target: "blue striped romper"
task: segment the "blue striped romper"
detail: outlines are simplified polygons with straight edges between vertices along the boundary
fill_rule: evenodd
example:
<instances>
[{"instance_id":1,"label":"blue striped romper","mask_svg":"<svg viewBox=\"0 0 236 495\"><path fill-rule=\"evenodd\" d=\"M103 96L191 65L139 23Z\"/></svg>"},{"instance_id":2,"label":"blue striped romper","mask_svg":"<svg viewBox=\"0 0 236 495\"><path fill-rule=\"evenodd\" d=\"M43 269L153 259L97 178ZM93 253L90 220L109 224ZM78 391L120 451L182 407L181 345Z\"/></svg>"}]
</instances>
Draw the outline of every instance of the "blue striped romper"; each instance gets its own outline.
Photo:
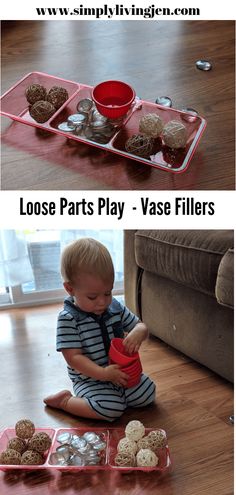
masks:
<instances>
[{"instance_id":1,"label":"blue striped romper","mask_svg":"<svg viewBox=\"0 0 236 495\"><path fill-rule=\"evenodd\" d=\"M59 313L57 327L57 351L74 348L81 349L83 354L100 366L105 367L109 364L108 359L108 352L111 339L115 337L124 338L124 332L128 332L132 330L139 320L129 309L113 298L112 302L104 313L100 316L82 311L79 307L74 304L72 297L67 297L64 302L64 309ZM105 382L93 379L73 369L68 365L67 367L69 376L72 381L75 395L85 399L93 410L108 421L113 421L121 416L127 407L141 407L152 403L155 397L155 385L148 376L142 374L139 384L127 389L121 386L117 386L110 382Z\"/></svg>"}]
</instances>

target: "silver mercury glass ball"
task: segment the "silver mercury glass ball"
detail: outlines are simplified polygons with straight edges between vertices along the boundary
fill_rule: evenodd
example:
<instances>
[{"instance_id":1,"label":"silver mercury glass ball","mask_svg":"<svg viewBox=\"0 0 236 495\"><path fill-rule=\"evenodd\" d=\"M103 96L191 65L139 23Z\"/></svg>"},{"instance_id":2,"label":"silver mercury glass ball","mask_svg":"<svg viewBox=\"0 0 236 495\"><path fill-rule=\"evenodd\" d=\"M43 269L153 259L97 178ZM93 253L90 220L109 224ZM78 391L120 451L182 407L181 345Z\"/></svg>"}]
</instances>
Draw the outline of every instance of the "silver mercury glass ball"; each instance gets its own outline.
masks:
<instances>
[{"instance_id":1,"label":"silver mercury glass ball","mask_svg":"<svg viewBox=\"0 0 236 495\"><path fill-rule=\"evenodd\" d=\"M212 65L211 62L210 62L206 60L197 60L195 64L198 69L204 71L208 71L212 69Z\"/></svg>"},{"instance_id":2,"label":"silver mercury glass ball","mask_svg":"<svg viewBox=\"0 0 236 495\"><path fill-rule=\"evenodd\" d=\"M77 107L78 112L84 112L89 113L93 106L93 101L89 98L85 98L81 100L78 103L76 109Z\"/></svg>"},{"instance_id":3,"label":"silver mercury glass ball","mask_svg":"<svg viewBox=\"0 0 236 495\"><path fill-rule=\"evenodd\" d=\"M69 125L71 124L73 126L80 125L86 122L86 116L82 114L78 113L79 114L73 114L69 116L67 120Z\"/></svg>"},{"instance_id":4,"label":"silver mercury glass ball","mask_svg":"<svg viewBox=\"0 0 236 495\"><path fill-rule=\"evenodd\" d=\"M155 101L155 103L166 107L172 107L172 101L170 97L166 96L159 96Z\"/></svg>"},{"instance_id":5,"label":"silver mercury glass ball","mask_svg":"<svg viewBox=\"0 0 236 495\"><path fill-rule=\"evenodd\" d=\"M184 113L180 115L182 120L183 120L187 122L195 122L197 120L198 116L199 115L197 111L192 108L188 107L186 108L181 109L182 113L183 111Z\"/></svg>"},{"instance_id":6,"label":"silver mercury glass ball","mask_svg":"<svg viewBox=\"0 0 236 495\"><path fill-rule=\"evenodd\" d=\"M65 444L65 443L67 444L71 442L72 437L71 433L67 432L63 432L59 434L58 433L57 439L56 439L58 443Z\"/></svg>"},{"instance_id":7,"label":"silver mercury glass ball","mask_svg":"<svg viewBox=\"0 0 236 495\"><path fill-rule=\"evenodd\" d=\"M75 131L76 127L77 126L70 124L69 126L68 122L63 122L58 125L58 129L64 132L68 132L67 133Z\"/></svg>"}]
</instances>

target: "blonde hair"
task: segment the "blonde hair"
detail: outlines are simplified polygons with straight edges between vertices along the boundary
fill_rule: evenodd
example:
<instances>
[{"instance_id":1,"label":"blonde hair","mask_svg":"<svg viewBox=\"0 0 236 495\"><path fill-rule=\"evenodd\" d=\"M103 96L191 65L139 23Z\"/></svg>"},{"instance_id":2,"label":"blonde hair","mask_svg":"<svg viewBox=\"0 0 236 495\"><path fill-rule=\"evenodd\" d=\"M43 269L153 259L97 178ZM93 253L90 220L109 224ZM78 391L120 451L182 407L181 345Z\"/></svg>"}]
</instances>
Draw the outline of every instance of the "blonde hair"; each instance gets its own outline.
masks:
<instances>
[{"instance_id":1,"label":"blonde hair","mask_svg":"<svg viewBox=\"0 0 236 495\"><path fill-rule=\"evenodd\" d=\"M100 242L92 238L82 238L77 240L66 246L62 253L61 260L61 274L64 281L73 283L80 273L88 273L100 277L103 281L114 280L114 268L111 256L107 248Z\"/></svg>"}]
</instances>

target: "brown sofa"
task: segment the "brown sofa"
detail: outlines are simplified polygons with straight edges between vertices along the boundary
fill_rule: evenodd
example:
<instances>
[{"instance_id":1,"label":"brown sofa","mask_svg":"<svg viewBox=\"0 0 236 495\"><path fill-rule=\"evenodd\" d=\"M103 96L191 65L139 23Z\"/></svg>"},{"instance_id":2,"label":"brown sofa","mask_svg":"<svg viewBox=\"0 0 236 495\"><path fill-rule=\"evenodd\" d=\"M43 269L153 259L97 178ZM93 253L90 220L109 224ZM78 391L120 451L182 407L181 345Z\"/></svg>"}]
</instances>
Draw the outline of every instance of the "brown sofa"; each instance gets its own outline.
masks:
<instances>
[{"instance_id":1,"label":"brown sofa","mask_svg":"<svg viewBox=\"0 0 236 495\"><path fill-rule=\"evenodd\" d=\"M150 333L227 379L233 382L233 306L234 302L233 291L234 278L233 273L233 250L234 242L232 230L126 230L124 239L125 253L125 297L127 306L142 318L149 328Z\"/></svg>"}]
</instances>

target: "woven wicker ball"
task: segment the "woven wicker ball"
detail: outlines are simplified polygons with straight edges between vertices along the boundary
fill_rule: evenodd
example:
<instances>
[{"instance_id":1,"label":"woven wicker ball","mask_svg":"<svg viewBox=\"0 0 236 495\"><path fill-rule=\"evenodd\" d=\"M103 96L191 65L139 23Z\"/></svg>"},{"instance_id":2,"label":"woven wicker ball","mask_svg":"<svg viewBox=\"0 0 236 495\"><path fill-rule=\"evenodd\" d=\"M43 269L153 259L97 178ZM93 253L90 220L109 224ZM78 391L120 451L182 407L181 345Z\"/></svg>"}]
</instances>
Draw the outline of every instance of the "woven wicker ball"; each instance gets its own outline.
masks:
<instances>
[{"instance_id":1,"label":"woven wicker ball","mask_svg":"<svg viewBox=\"0 0 236 495\"><path fill-rule=\"evenodd\" d=\"M45 87L39 84L32 84L27 88L25 93L27 101L31 104L33 104L37 101L42 100L46 100L47 92Z\"/></svg>"},{"instance_id":2,"label":"woven wicker ball","mask_svg":"<svg viewBox=\"0 0 236 495\"><path fill-rule=\"evenodd\" d=\"M162 120L157 114L153 113L150 113L145 115L140 119L139 126L139 131L142 133L152 137L153 138L157 138L161 133L163 129L164 125Z\"/></svg>"},{"instance_id":3,"label":"woven wicker ball","mask_svg":"<svg viewBox=\"0 0 236 495\"><path fill-rule=\"evenodd\" d=\"M59 109L65 102L69 97L69 95L66 89L62 87L57 86L53 86L48 93L47 97L47 101L51 103L55 108L55 109Z\"/></svg>"},{"instance_id":4,"label":"woven wicker ball","mask_svg":"<svg viewBox=\"0 0 236 495\"><path fill-rule=\"evenodd\" d=\"M126 141L125 146L126 151L135 155L142 157L149 157L152 152L154 142L152 137L148 136L144 134L136 134L132 136Z\"/></svg>"},{"instance_id":5,"label":"woven wicker ball","mask_svg":"<svg viewBox=\"0 0 236 495\"><path fill-rule=\"evenodd\" d=\"M115 458L115 464L118 466L124 466L124 467L128 466L133 467L136 465L136 461L135 456L133 453L123 452L118 452Z\"/></svg>"},{"instance_id":6,"label":"woven wicker ball","mask_svg":"<svg viewBox=\"0 0 236 495\"><path fill-rule=\"evenodd\" d=\"M27 447L27 443L22 439L17 437L13 437L15 438L10 439L7 445L7 449L13 449L20 453L21 454L25 451Z\"/></svg>"},{"instance_id":7,"label":"woven wicker ball","mask_svg":"<svg viewBox=\"0 0 236 495\"><path fill-rule=\"evenodd\" d=\"M154 452L153 452L149 449L141 449L137 454L136 458L138 467L145 467L143 466L149 467L153 467L157 466L158 462L158 458Z\"/></svg>"},{"instance_id":8,"label":"woven wicker ball","mask_svg":"<svg viewBox=\"0 0 236 495\"><path fill-rule=\"evenodd\" d=\"M144 436L145 432L145 428L143 424L138 420L131 420L127 425L125 429L125 433L127 438L134 441L137 441Z\"/></svg>"},{"instance_id":9,"label":"woven wicker ball","mask_svg":"<svg viewBox=\"0 0 236 495\"><path fill-rule=\"evenodd\" d=\"M164 127L162 136L165 144L169 147L174 149L183 148L186 146L187 140L187 132L185 126L180 122L174 120L169 122Z\"/></svg>"},{"instance_id":10,"label":"woven wicker ball","mask_svg":"<svg viewBox=\"0 0 236 495\"><path fill-rule=\"evenodd\" d=\"M55 112L55 108L50 102L46 101L37 101L35 104L30 107L29 112L31 116L36 122L41 123L45 123Z\"/></svg>"},{"instance_id":11,"label":"woven wicker ball","mask_svg":"<svg viewBox=\"0 0 236 495\"><path fill-rule=\"evenodd\" d=\"M150 448L149 443L148 436L144 436L144 437L138 440L137 444L138 450L142 449L146 449Z\"/></svg>"},{"instance_id":12,"label":"woven wicker ball","mask_svg":"<svg viewBox=\"0 0 236 495\"><path fill-rule=\"evenodd\" d=\"M1 453L0 456L0 464L9 465L17 465L21 464L21 454L17 451L13 449L7 449Z\"/></svg>"},{"instance_id":13,"label":"woven wicker ball","mask_svg":"<svg viewBox=\"0 0 236 495\"><path fill-rule=\"evenodd\" d=\"M24 439L27 439L32 437L35 431L35 427L32 421L28 419L22 419L17 422L15 426L15 429L17 437Z\"/></svg>"},{"instance_id":14,"label":"woven wicker ball","mask_svg":"<svg viewBox=\"0 0 236 495\"><path fill-rule=\"evenodd\" d=\"M160 448L165 446L167 441L166 435L163 431L159 430L154 430L150 432L147 437L148 438L149 448L154 449Z\"/></svg>"},{"instance_id":15,"label":"woven wicker ball","mask_svg":"<svg viewBox=\"0 0 236 495\"><path fill-rule=\"evenodd\" d=\"M117 446L117 452L126 453L131 453L136 454L137 450L137 446L136 442L128 438L124 437L119 442Z\"/></svg>"},{"instance_id":16,"label":"woven wicker ball","mask_svg":"<svg viewBox=\"0 0 236 495\"><path fill-rule=\"evenodd\" d=\"M28 450L22 454L21 460L21 464L26 465L40 465L44 463L44 459L42 455L36 451Z\"/></svg>"},{"instance_id":17,"label":"woven wicker ball","mask_svg":"<svg viewBox=\"0 0 236 495\"><path fill-rule=\"evenodd\" d=\"M49 436L46 432L37 432L39 433L35 433L29 441L28 444L28 449L36 451L40 453L43 453L47 451L51 445L52 442L50 437Z\"/></svg>"}]
</instances>

